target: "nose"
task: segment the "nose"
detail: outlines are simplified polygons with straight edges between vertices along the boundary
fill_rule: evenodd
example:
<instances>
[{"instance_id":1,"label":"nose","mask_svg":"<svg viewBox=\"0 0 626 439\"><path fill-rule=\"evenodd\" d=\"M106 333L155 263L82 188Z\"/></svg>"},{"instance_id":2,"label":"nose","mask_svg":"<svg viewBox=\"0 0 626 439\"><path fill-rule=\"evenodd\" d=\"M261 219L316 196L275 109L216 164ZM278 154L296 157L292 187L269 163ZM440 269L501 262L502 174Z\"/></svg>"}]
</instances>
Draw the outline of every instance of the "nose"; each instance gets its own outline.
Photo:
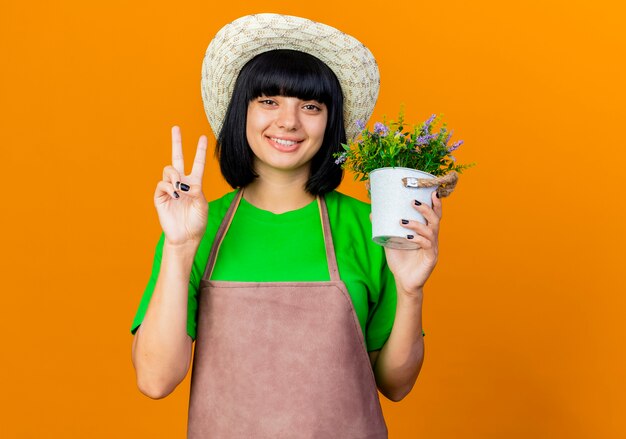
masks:
<instances>
[{"instance_id":1,"label":"nose","mask_svg":"<svg viewBox=\"0 0 626 439\"><path fill-rule=\"evenodd\" d=\"M298 108L297 104L289 102L289 103L282 104L277 112L277 116L276 123L279 128L284 129L290 131L294 131L298 129L300 125L299 117Z\"/></svg>"}]
</instances>

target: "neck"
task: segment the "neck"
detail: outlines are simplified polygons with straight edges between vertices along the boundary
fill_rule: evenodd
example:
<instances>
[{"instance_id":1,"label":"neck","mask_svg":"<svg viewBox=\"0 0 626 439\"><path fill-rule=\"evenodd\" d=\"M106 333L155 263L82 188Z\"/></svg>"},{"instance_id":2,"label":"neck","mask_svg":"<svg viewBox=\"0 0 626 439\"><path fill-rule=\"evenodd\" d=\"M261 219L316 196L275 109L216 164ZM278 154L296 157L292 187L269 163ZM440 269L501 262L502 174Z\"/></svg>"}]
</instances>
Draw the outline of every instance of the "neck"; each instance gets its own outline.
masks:
<instances>
[{"instance_id":1,"label":"neck","mask_svg":"<svg viewBox=\"0 0 626 439\"><path fill-rule=\"evenodd\" d=\"M271 171L257 169L258 177L251 183L245 187L243 197L251 204L260 209L266 210L278 214L298 209L307 205L315 199L315 196L309 193L304 189L309 176L309 169L304 169L294 175L294 173L271 172Z\"/></svg>"}]
</instances>

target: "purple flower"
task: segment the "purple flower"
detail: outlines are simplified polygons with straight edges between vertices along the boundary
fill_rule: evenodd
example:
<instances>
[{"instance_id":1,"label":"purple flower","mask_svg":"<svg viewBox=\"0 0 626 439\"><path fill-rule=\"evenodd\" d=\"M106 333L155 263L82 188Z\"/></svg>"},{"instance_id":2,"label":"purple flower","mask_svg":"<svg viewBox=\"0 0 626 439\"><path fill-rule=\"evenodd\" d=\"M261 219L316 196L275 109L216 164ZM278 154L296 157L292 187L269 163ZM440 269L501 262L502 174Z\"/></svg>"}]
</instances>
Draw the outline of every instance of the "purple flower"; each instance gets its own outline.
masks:
<instances>
[{"instance_id":1,"label":"purple flower","mask_svg":"<svg viewBox=\"0 0 626 439\"><path fill-rule=\"evenodd\" d=\"M432 114L430 118L425 122L424 129L427 130L435 118L436 116L436 114Z\"/></svg>"},{"instance_id":2,"label":"purple flower","mask_svg":"<svg viewBox=\"0 0 626 439\"><path fill-rule=\"evenodd\" d=\"M446 139L444 143L444 144L448 145L447 144L453 133L453 130L451 130L446 138Z\"/></svg>"},{"instance_id":3,"label":"purple flower","mask_svg":"<svg viewBox=\"0 0 626 439\"><path fill-rule=\"evenodd\" d=\"M374 132L378 134L383 137L388 135L389 131L389 128L383 124L379 122L376 122L374 126Z\"/></svg>"},{"instance_id":4,"label":"purple flower","mask_svg":"<svg viewBox=\"0 0 626 439\"><path fill-rule=\"evenodd\" d=\"M347 157L346 153L344 152L335 160L335 164L338 165L339 165L345 162Z\"/></svg>"},{"instance_id":5,"label":"purple flower","mask_svg":"<svg viewBox=\"0 0 626 439\"><path fill-rule=\"evenodd\" d=\"M454 143L448 148L448 152L451 152L455 150L463 144L465 142L462 140L460 140Z\"/></svg>"},{"instance_id":6,"label":"purple flower","mask_svg":"<svg viewBox=\"0 0 626 439\"><path fill-rule=\"evenodd\" d=\"M356 121L356 125L359 131L363 131L365 128L365 124L364 120L360 119Z\"/></svg>"},{"instance_id":7,"label":"purple flower","mask_svg":"<svg viewBox=\"0 0 626 439\"><path fill-rule=\"evenodd\" d=\"M437 134L427 134L429 135L419 136L416 141L416 145L420 146L422 145L426 145L429 141L430 140L437 137L439 135Z\"/></svg>"}]
</instances>

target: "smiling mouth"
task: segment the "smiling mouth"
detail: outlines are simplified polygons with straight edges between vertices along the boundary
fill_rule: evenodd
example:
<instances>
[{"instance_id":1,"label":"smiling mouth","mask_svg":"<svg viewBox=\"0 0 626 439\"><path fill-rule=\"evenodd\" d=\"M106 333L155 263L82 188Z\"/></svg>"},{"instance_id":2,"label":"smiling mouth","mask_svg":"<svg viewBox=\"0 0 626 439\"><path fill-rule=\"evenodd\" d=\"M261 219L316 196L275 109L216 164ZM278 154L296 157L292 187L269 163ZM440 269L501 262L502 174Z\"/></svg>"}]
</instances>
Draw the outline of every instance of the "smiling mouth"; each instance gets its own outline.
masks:
<instances>
[{"instance_id":1,"label":"smiling mouth","mask_svg":"<svg viewBox=\"0 0 626 439\"><path fill-rule=\"evenodd\" d=\"M270 137L271 140L284 146L291 146L301 142L302 141L288 140L278 138Z\"/></svg>"},{"instance_id":2,"label":"smiling mouth","mask_svg":"<svg viewBox=\"0 0 626 439\"><path fill-rule=\"evenodd\" d=\"M303 142L302 140L290 140L273 137L266 137L278 150L286 152L290 152L296 150L299 144Z\"/></svg>"}]
</instances>

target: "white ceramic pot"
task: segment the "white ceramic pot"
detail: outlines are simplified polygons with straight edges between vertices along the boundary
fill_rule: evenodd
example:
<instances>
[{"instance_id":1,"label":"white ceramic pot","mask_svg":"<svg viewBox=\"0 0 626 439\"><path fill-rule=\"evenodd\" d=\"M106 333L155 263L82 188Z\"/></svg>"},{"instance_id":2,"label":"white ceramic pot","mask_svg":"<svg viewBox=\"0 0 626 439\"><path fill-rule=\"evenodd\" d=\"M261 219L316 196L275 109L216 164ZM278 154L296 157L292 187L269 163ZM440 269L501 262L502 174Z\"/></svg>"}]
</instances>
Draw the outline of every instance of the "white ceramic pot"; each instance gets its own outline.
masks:
<instances>
[{"instance_id":1,"label":"white ceramic pot","mask_svg":"<svg viewBox=\"0 0 626 439\"><path fill-rule=\"evenodd\" d=\"M391 248L404 249L413 249L420 248L419 244L406 238L408 234L417 235L413 231L402 226L401 219L414 220L426 225L426 220L413 206L415 199L432 207L432 193L437 190L437 186L425 188L410 187L416 178L436 178L433 174L413 169L397 167L399 168L382 168L372 171L369 176L371 199L373 240L380 245ZM402 181L407 178L408 184Z\"/></svg>"}]
</instances>

